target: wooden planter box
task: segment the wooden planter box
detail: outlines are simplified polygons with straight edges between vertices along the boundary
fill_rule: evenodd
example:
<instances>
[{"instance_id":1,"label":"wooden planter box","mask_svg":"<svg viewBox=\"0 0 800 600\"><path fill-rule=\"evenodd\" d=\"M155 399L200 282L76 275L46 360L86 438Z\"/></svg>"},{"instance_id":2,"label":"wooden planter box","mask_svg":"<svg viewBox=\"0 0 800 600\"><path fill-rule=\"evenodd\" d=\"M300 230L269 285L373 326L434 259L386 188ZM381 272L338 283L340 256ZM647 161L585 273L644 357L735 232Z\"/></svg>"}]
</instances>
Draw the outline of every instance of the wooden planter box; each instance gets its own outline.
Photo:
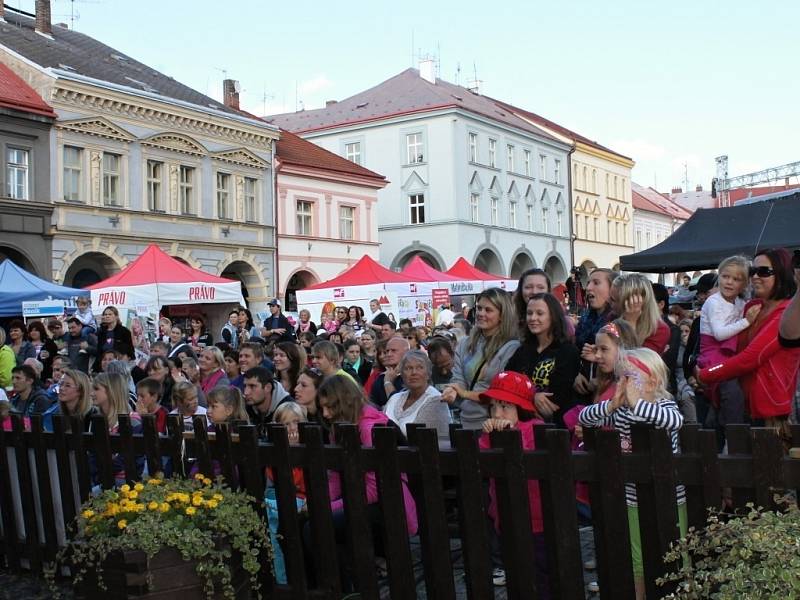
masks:
<instances>
[{"instance_id":1,"label":"wooden planter box","mask_svg":"<svg viewBox=\"0 0 800 600\"><path fill-rule=\"evenodd\" d=\"M89 572L84 581L77 585L75 591L75 600L125 600L129 599L164 600L206 600L203 582L196 572L196 562L184 560L178 550L167 548L157 553L150 561L149 570L145 553L141 551L118 552L110 555L103 565L103 579L107 590L99 589L96 576ZM251 592L249 574L243 569L241 559L235 552L229 565L236 600L251 600ZM214 598L222 600L224 596L218 584ZM148 584L148 569L151 576L152 585Z\"/></svg>"}]
</instances>

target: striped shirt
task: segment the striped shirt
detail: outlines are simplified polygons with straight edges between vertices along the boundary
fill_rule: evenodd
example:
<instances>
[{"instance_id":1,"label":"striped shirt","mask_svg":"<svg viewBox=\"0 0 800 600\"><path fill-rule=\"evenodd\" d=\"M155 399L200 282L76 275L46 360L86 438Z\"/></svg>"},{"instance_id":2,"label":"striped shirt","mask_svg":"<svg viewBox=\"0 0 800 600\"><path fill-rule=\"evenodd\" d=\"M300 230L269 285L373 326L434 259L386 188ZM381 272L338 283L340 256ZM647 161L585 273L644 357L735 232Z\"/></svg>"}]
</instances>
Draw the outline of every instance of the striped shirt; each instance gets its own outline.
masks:
<instances>
[{"instance_id":1,"label":"striped shirt","mask_svg":"<svg viewBox=\"0 0 800 600\"><path fill-rule=\"evenodd\" d=\"M638 400L632 409L625 404L612 413L608 414L610 399L584 408L579 415L579 424L584 427L607 427L612 428L620 433L620 441L623 453L628 453L632 452L631 433L631 427L635 424L652 424L658 429L664 429L669 432L671 441L673 454L680 454L680 448L678 432L683 424L683 416L675 402L671 399L664 398L654 402L648 402L642 399ZM625 484L626 501L629 506L637 506L637 497L634 483ZM679 484L676 488L677 504L685 503L685 487Z\"/></svg>"}]
</instances>

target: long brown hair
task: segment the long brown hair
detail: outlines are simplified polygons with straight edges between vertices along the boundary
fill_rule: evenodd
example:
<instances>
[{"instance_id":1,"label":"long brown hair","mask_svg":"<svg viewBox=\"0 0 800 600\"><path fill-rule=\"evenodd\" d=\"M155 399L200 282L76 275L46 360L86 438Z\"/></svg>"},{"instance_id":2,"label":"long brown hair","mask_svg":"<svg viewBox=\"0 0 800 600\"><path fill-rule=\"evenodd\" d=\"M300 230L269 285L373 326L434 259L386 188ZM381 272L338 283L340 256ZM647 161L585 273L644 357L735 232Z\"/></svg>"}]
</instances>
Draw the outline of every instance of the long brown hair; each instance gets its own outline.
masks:
<instances>
[{"instance_id":1,"label":"long brown hair","mask_svg":"<svg viewBox=\"0 0 800 600\"><path fill-rule=\"evenodd\" d=\"M362 388L353 382L351 378L340 375L332 375L324 379L317 393L318 402L321 407L325 407L333 414L329 421L357 424L366 403L366 398Z\"/></svg>"},{"instance_id":2,"label":"long brown hair","mask_svg":"<svg viewBox=\"0 0 800 600\"><path fill-rule=\"evenodd\" d=\"M485 340L483 356L488 359L492 358L504 344L511 340L517 339L517 320L512 302L508 293L500 288L488 288L476 296L475 307L481 299L485 299L493 304L500 314L500 323L498 331L490 338L486 338L480 328L476 327L472 328L467 344L467 348L470 353L474 353L480 340Z\"/></svg>"}]
</instances>

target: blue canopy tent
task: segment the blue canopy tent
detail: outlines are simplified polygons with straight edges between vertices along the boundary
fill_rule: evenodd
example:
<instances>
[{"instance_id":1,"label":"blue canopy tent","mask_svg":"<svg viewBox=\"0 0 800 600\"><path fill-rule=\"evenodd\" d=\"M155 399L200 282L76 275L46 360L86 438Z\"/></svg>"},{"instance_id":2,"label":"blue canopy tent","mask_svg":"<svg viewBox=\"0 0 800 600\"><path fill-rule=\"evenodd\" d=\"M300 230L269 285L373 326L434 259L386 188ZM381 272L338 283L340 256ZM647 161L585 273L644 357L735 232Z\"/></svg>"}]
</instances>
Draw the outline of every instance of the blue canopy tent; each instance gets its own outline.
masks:
<instances>
[{"instance_id":1,"label":"blue canopy tent","mask_svg":"<svg viewBox=\"0 0 800 600\"><path fill-rule=\"evenodd\" d=\"M65 300L78 296L90 296L90 291L58 285L40 278L26 271L18 266L9 259L5 259L0 265L0 317L18 316L22 314L22 302L31 301L39 301L48 299Z\"/></svg>"}]
</instances>

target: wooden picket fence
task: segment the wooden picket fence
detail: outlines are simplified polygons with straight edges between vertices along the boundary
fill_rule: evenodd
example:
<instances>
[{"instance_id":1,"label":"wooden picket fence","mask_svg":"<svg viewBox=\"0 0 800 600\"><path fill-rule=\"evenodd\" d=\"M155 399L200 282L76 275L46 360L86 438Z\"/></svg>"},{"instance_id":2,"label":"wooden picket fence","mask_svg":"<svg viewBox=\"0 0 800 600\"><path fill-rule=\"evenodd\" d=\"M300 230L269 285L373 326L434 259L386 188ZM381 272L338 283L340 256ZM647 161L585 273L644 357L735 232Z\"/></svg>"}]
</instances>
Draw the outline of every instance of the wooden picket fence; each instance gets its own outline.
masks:
<instances>
[{"instance_id":1,"label":"wooden picket fence","mask_svg":"<svg viewBox=\"0 0 800 600\"><path fill-rule=\"evenodd\" d=\"M709 507L720 507L724 490L730 490L736 508L750 502L770 507L774 491L800 488L800 460L785 457L780 441L771 430L732 425L727 431L729 454L717 455L715 432L688 425L681 430L682 454L673 457L666 432L645 427L633 431L633 452L622 454L617 432L598 430L585 431L586 451L572 452L568 431L543 426L536 429L536 451L522 451L518 431L493 433L491 450L479 450L474 432L452 428L450 448L440 449L435 430L410 426L407 446L397 447L396 429L375 428L372 448L361 447L356 426L338 426L335 445L325 445L319 427L303 426L300 445L290 445L284 427L271 425L268 442L259 442L254 426L240 426L236 434L223 427L210 437L203 418L196 418L194 435L186 440L180 418L170 419L168 436L158 436L152 416L144 418L144 434L132 435L128 417L120 417L120 435L109 435L100 420L93 423L93 433L83 433L82 422L74 420L70 429L62 416L54 419L54 433L43 432L41 418L34 415L29 432L18 417L13 417L12 431L0 431L0 505L4 569L39 572L67 541L68 526L91 491L87 451L95 454L101 487L113 487L112 454L123 457L128 477L136 476L136 458L144 456L151 472L161 471L162 457L170 458L177 476L187 476L190 455L204 474L212 475L215 464L229 480L233 474L260 506L265 487L265 466L273 467L288 585L274 584L267 564L263 570L268 598L341 598L339 562L347 559L361 598L414 599L418 596L414 557L406 530L401 478L406 475L418 509L421 566L427 598L448 599L457 597L450 538L460 538L466 596L478 600L494 597L485 509L485 479L494 477L504 534L501 538L509 598L536 599L527 481L536 478L540 483L552 598L586 598L575 499L575 481L589 483L600 598L618 599L634 597L624 483L636 484L648 598L658 598L666 593L654 580L673 567L661 560L671 541L677 538L675 485L685 485L690 526L703 527ZM379 580L363 485L363 472L376 471L388 578ZM347 556L341 556L334 537L327 480L328 470L341 471L348 531ZM304 468L311 538L305 542L296 510L291 467ZM793 427L795 445L800 447L800 427Z\"/></svg>"}]
</instances>

